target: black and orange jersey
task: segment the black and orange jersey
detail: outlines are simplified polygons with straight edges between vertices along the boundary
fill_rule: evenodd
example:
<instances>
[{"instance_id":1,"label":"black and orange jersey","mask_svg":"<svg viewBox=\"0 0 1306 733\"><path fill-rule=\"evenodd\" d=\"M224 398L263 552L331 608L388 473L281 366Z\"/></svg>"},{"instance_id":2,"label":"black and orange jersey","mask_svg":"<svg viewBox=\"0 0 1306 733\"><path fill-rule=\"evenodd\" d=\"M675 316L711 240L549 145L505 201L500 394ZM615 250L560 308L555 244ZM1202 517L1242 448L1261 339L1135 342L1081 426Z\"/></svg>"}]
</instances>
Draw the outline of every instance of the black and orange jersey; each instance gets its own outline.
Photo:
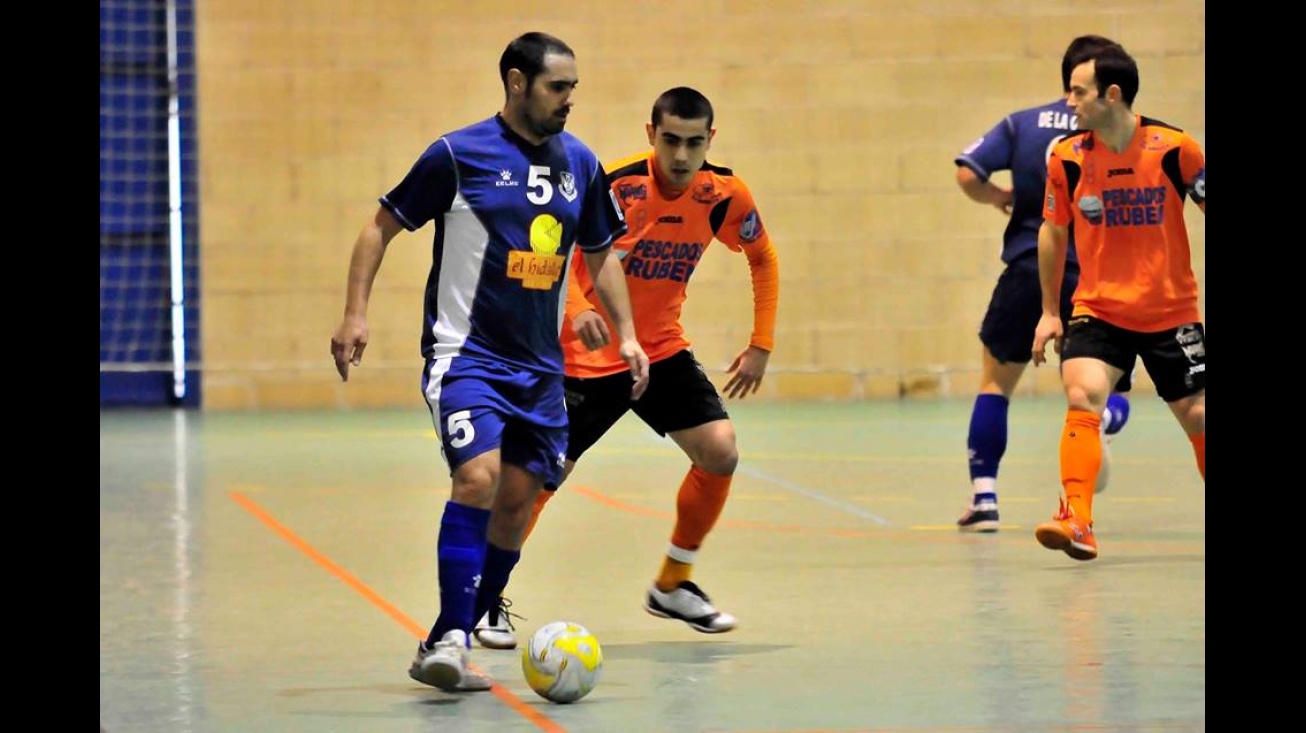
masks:
<instances>
[{"instance_id":1,"label":"black and orange jersey","mask_svg":"<svg viewBox=\"0 0 1306 733\"><path fill-rule=\"evenodd\" d=\"M1189 239L1182 211L1188 195L1205 212L1205 158L1199 143L1181 129L1144 117L1138 117L1134 136L1122 152L1115 153L1090 130L1071 134L1054 146L1049 160L1043 217L1058 226L1072 225L1081 272L1074 296L1073 316L1090 315L1118 326L1139 332L1157 332L1200 321L1197 283L1192 269Z\"/></svg>"},{"instance_id":2,"label":"black and orange jersey","mask_svg":"<svg viewBox=\"0 0 1306 733\"><path fill-rule=\"evenodd\" d=\"M611 192L624 213L628 231L612 244L625 272L637 335L650 361L659 361L691 346L679 322L689 280L710 243L715 239L748 257L753 287L755 319L750 344L770 351L773 345L778 295L778 261L749 188L730 169L705 163L695 175L689 188L674 199L665 198L653 176L656 163L652 150L612 163L607 176ZM573 262L562 336L566 374L575 377L599 377L627 370L616 343L588 352L570 324L574 316L592 307L607 318L581 257Z\"/></svg>"}]
</instances>

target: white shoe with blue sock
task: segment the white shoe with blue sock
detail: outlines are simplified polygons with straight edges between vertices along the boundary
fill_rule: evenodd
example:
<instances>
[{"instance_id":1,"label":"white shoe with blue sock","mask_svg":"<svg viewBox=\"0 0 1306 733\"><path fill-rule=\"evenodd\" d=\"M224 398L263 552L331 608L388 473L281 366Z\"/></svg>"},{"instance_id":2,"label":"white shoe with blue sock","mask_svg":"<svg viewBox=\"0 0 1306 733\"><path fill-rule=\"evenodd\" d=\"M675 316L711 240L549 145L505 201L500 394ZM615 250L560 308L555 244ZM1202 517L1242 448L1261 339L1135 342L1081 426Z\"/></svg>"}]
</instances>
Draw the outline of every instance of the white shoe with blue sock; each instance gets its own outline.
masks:
<instances>
[{"instance_id":1,"label":"white shoe with blue sock","mask_svg":"<svg viewBox=\"0 0 1306 733\"><path fill-rule=\"evenodd\" d=\"M445 633L441 639L428 649L424 642L419 642L416 655L410 666L409 675L412 679L442 690L452 692L490 691L493 683L487 678L469 671L470 646L468 636L465 631L455 629Z\"/></svg>"}]
</instances>

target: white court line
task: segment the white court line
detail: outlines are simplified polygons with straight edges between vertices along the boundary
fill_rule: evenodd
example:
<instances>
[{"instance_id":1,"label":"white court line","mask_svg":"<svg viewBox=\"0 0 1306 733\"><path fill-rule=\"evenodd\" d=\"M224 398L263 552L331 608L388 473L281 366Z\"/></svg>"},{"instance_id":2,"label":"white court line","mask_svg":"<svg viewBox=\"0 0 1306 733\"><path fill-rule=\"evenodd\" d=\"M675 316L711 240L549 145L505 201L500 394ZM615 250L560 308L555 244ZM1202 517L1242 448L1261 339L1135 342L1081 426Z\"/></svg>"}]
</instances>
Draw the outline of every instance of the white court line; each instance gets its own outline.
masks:
<instances>
[{"instance_id":1,"label":"white court line","mask_svg":"<svg viewBox=\"0 0 1306 733\"><path fill-rule=\"evenodd\" d=\"M183 733L191 731L196 720L196 693L191 686L195 676L191 661L194 656L194 631L191 615L191 579L193 575L190 558L192 546L192 522L189 509L188 454L189 444L188 411L177 406L173 411L174 492L175 506L171 518L174 534L173 558L176 586L172 611L173 631L173 680L178 705L172 720Z\"/></svg>"},{"instance_id":2,"label":"white court line","mask_svg":"<svg viewBox=\"0 0 1306 733\"><path fill-rule=\"evenodd\" d=\"M892 522L880 516L853 504L828 496L802 485L747 466L741 462L736 469L736 473L744 473L750 476L773 484L782 488L874 522L881 526L889 526ZM669 437L663 438L654 433L645 432L646 438L660 443L665 441L674 446L683 453L678 444Z\"/></svg>"},{"instance_id":3,"label":"white court line","mask_svg":"<svg viewBox=\"0 0 1306 733\"><path fill-rule=\"evenodd\" d=\"M787 490L872 521L882 526L891 525L890 521L858 506L825 495L799 484L741 464L735 471L745 473L750 476L772 483Z\"/></svg>"}]
</instances>

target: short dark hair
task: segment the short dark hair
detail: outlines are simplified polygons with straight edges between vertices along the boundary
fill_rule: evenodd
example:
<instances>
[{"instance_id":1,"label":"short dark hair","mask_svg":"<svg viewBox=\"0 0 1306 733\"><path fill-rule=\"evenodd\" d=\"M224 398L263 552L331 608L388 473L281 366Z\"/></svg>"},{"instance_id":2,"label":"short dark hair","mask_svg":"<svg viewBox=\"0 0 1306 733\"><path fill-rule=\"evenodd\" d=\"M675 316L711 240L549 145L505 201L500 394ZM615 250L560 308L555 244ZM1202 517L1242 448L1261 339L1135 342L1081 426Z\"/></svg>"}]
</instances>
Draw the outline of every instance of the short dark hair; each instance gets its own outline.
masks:
<instances>
[{"instance_id":1,"label":"short dark hair","mask_svg":"<svg viewBox=\"0 0 1306 733\"><path fill-rule=\"evenodd\" d=\"M661 124L664 115L671 115L684 119L707 118L707 127L711 130L714 119L714 112L710 101L701 93L694 89L682 86L670 89L662 93L653 104L651 115L651 121L655 129Z\"/></svg>"},{"instance_id":2,"label":"short dark hair","mask_svg":"<svg viewBox=\"0 0 1306 733\"><path fill-rule=\"evenodd\" d=\"M558 38L542 32L528 32L511 41L502 53L499 63L500 76L506 92L507 88L507 76L510 69L516 68L525 75L528 88L543 69L545 56L551 53L568 56L574 58L575 54L567 44Z\"/></svg>"},{"instance_id":3,"label":"short dark hair","mask_svg":"<svg viewBox=\"0 0 1306 733\"><path fill-rule=\"evenodd\" d=\"M1069 93L1070 87L1069 79L1073 69L1081 63L1089 58L1093 52L1103 47L1111 45L1119 45L1115 41L1103 36L1090 34L1077 37L1071 41L1064 52L1061 67L1061 77L1063 84L1063 92Z\"/></svg>"},{"instance_id":4,"label":"short dark hair","mask_svg":"<svg viewBox=\"0 0 1306 733\"><path fill-rule=\"evenodd\" d=\"M1080 62L1093 61L1098 93L1103 94L1108 87L1115 85L1120 88L1124 103L1131 109L1139 89L1139 74L1136 62L1120 44L1113 44L1095 50Z\"/></svg>"}]
</instances>

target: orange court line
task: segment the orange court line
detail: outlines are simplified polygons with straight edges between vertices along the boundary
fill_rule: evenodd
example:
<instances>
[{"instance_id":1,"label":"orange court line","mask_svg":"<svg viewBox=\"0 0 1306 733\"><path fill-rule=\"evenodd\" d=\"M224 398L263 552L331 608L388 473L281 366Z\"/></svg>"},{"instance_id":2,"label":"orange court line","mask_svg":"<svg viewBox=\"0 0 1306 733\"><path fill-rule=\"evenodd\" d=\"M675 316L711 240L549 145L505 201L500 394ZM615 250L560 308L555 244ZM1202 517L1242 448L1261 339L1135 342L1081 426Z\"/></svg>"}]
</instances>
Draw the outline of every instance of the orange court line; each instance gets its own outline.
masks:
<instances>
[{"instance_id":1,"label":"orange court line","mask_svg":"<svg viewBox=\"0 0 1306 733\"><path fill-rule=\"evenodd\" d=\"M425 639L428 631L361 581L320 552L303 539L242 493L232 491L227 493L231 499L320 566L359 594L397 622L420 640ZM547 733L566 733L566 729L523 701L496 681L490 691L509 707ZM479 674L483 673L472 664L472 669Z\"/></svg>"}]
</instances>

